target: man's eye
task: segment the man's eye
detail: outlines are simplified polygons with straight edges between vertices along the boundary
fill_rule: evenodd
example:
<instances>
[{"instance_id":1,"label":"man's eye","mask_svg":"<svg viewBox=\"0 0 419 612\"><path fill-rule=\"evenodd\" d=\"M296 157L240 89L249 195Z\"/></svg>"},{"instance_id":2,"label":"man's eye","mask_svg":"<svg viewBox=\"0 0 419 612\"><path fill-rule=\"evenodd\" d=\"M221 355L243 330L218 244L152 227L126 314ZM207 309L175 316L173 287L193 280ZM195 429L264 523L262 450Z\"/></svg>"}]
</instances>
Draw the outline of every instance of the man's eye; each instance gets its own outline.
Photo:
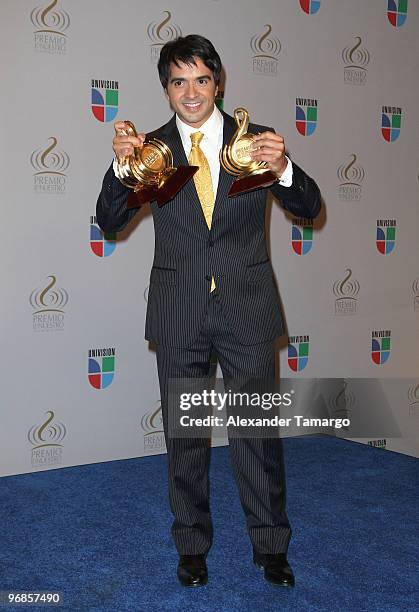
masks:
<instances>
[{"instance_id":1,"label":"man's eye","mask_svg":"<svg viewBox=\"0 0 419 612\"><path fill-rule=\"evenodd\" d=\"M174 84L176 87L180 86L182 83L182 81L178 80L180 81L175 81Z\"/></svg>"},{"instance_id":2,"label":"man's eye","mask_svg":"<svg viewBox=\"0 0 419 612\"><path fill-rule=\"evenodd\" d=\"M200 85L204 85L208 82L207 79L199 79L198 82Z\"/></svg>"}]
</instances>

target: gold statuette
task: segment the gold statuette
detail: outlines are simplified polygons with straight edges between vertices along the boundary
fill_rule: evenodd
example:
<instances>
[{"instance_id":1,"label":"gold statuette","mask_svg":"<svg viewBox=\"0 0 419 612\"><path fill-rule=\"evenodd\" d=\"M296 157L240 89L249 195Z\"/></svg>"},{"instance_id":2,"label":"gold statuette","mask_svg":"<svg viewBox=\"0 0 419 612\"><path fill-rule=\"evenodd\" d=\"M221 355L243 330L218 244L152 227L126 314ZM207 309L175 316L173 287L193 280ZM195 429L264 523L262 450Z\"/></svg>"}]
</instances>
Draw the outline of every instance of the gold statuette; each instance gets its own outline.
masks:
<instances>
[{"instance_id":1,"label":"gold statuette","mask_svg":"<svg viewBox=\"0 0 419 612\"><path fill-rule=\"evenodd\" d=\"M224 146L220 153L220 163L227 172L237 177L230 189L228 195L233 196L261 187L265 187L270 185L277 180L276 176L268 167L267 162L259 162L252 159L251 155L254 135L248 132L249 122L249 114L247 110L241 107L234 110L234 116L237 126L237 128L229 144Z\"/></svg>"},{"instance_id":2,"label":"gold statuette","mask_svg":"<svg viewBox=\"0 0 419 612\"><path fill-rule=\"evenodd\" d=\"M114 175L126 186L134 191L128 199L128 208L136 208L147 202L156 200L160 207L173 198L199 168L195 166L180 166L174 169L172 152L166 144L159 139L153 138L145 141L142 147L135 147L132 155L115 159L113 165ZM138 137L135 125L130 121L123 121L128 129L120 131L121 135Z\"/></svg>"}]
</instances>

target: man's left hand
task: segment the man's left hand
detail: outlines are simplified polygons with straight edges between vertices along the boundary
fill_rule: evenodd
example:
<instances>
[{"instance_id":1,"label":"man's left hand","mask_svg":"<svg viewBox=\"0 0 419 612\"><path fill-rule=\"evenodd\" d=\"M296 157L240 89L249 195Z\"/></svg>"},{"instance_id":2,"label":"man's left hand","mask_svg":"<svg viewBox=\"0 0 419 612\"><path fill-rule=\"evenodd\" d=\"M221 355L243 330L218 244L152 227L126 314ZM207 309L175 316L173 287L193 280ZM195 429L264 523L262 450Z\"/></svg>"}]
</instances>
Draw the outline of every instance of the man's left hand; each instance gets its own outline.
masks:
<instances>
[{"instance_id":1,"label":"man's left hand","mask_svg":"<svg viewBox=\"0 0 419 612\"><path fill-rule=\"evenodd\" d=\"M254 141L252 157L255 161L264 161L268 163L268 168L280 178L287 166L288 162L285 156L285 146L284 139L281 135L268 131L255 135L254 136Z\"/></svg>"}]
</instances>

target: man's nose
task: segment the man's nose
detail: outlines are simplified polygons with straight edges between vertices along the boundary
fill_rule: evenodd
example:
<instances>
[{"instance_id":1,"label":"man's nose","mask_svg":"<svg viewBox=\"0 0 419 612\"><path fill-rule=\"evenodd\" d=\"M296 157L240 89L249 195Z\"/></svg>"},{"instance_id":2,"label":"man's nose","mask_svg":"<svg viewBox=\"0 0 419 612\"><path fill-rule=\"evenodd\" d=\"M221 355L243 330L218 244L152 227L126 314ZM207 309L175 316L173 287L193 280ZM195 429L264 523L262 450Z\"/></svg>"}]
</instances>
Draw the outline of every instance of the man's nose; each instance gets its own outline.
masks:
<instances>
[{"instance_id":1,"label":"man's nose","mask_svg":"<svg viewBox=\"0 0 419 612\"><path fill-rule=\"evenodd\" d=\"M187 85L187 96L192 98L196 96L196 87L194 82L189 82Z\"/></svg>"}]
</instances>

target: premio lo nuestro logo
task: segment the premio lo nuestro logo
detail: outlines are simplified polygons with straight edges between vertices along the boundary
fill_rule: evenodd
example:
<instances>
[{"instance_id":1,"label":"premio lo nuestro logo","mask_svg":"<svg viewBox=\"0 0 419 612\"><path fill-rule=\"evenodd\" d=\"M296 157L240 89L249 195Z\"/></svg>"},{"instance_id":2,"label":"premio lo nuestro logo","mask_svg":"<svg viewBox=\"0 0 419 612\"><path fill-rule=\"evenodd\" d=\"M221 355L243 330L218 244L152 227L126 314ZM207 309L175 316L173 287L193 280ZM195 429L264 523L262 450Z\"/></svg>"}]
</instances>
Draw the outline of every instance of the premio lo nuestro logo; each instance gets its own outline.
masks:
<instances>
[{"instance_id":1,"label":"premio lo nuestro logo","mask_svg":"<svg viewBox=\"0 0 419 612\"><path fill-rule=\"evenodd\" d=\"M252 63L252 67L253 73L257 74L275 76L277 75L278 60L281 50L281 43L278 37L272 34L272 26L269 24L265 24L266 31L261 34L255 35L250 39L250 46L253 52Z\"/></svg>"},{"instance_id":2,"label":"premio lo nuestro logo","mask_svg":"<svg viewBox=\"0 0 419 612\"><path fill-rule=\"evenodd\" d=\"M409 401L409 416L419 416L419 384L415 384L410 386L407 393Z\"/></svg>"},{"instance_id":3,"label":"premio lo nuestro logo","mask_svg":"<svg viewBox=\"0 0 419 612\"><path fill-rule=\"evenodd\" d=\"M381 254L386 255L390 254L394 249L395 245L396 229L396 219L387 219L385 220L377 220L376 239L376 243L377 249Z\"/></svg>"},{"instance_id":4,"label":"premio lo nuestro logo","mask_svg":"<svg viewBox=\"0 0 419 612\"><path fill-rule=\"evenodd\" d=\"M62 463L63 446L62 442L66 435L67 431L65 425L59 421L55 421L55 415L53 411L46 411L47 418L39 425L35 425L30 428L27 435L28 440L32 446L31 457L32 467L48 467L52 465L58 465Z\"/></svg>"},{"instance_id":5,"label":"premio lo nuestro logo","mask_svg":"<svg viewBox=\"0 0 419 612\"><path fill-rule=\"evenodd\" d=\"M144 433L143 440L144 447L143 448L145 453L164 452L165 450L165 440L163 426L162 410L160 400L154 409L142 417L141 422L141 428Z\"/></svg>"},{"instance_id":6,"label":"premio lo nuestro logo","mask_svg":"<svg viewBox=\"0 0 419 612\"><path fill-rule=\"evenodd\" d=\"M408 5L408 0L388 0L388 6L387 13L388 19L391 25L395 27L401 27L405 22L407 17Z\"/></svg>"},{"instance_id":7,"label":"premio lo nuestro logo","mask_svg":"<svg viewBox=\"0 0 419 612\"><path fill-rule=\"evenodd\" d=\"M320 8L321 2L321 0L300 0L300 5L303 11L308 14L314 14L318 12Z\"/></svg>"},{"instance_id":8,"label":"premio lo nuestro logo","mask_svg":"<svg viewBox=\"0 0 419 612\"><path fill-rule=\"evenodd\" d=\"M333 292L336 298L335 301L335 315L352 315L356 314L358 296L360 289L360 285L358 281L352 277L352 269L346 269L346 276L341 280L337 280L333 285Z\"/></svg>"},{"instance_id":9,"label":"premio lo nuestro logo","mask_svg":"<svg viewBox=\"0 0 419 612\"><path fill-rule=\"evenodd\" d=\"M383 105L382 110L381 129L383 137L387 142L393 142L398 139L401 129L402 110L400 107L384 106Z\"/></svg>"},{"instance_id":10,"label":"premio lo nuestro logo","mask_svg":"<svg viewBox=\"0 0 419 612\"><path fill-rule=\"evenodd\" d=\"M313 219L297 218L293 220L292 231L292 250L298 255L305 255L311 251L313 240Z\"/></svg>"},{"instance_id":11,"label":"premio lo nuestro logo","mask_svg":"<svg viewBox=\"0 0 419 612\"><path fill-rule=\"evenodd\" d=\"M367 67L370 61L370 54L363 44L361 37L356 36L354 45L345 47L342 52L342 59L345 65L344 70L344 83L354 85L366 85Z\"/></svg>"},{"instance_id":12,"label":"premio lo nuestro logo","mask_svg":"<svg viewBox=\"0 0 419 612\"><path fill-rule=\"evenodd\" d=\"M328 404L331 418L351 419L353 409L356 403L356 399L354 394L350 388L348 390L348 383L344 380L342 389L338 393L334 392L328 399ZM347 427L343 427L343 429L350 429Z\"/></svg>"},{"instance_id":13,"label":"premio lo nuestro logo","mask_svg":"<svg viewBox=\"0 0 419 612\"><path fill-rule=\"evenodd\" d=\"M372 346L371 353L372 361L377 365L382 365L387 362L390 356L391 344L391 330L377 330L372 332Z\"/></svg>"},{"instance_id":14,"label":"premio lo nuestro logo","mask_svg":"<svg viewBox=\"0 0 419 612\"><path fill-rule=\"evenodd\" d=\"M298 336L290 336L288 342L288 364L291 370L295 372L300 372L307 366L309 357L309 335L302 335Z\"/></svg>"},{"instance_id":15,"label":"premio lo nuestro logo","mask_svg":"<svg viewBox=\"0 0 419 612\"><path fill-rule=\"evenodd\" d=\"M94 117L101 122L109 122L116 118L118 112L119 94L119 88L118 81L95 79L91 79L91 107Z\"/></svg>"},{"instance_id":16,"label":"premio lo nuestro logo","mask_svg":"<svg viewBox=\"0 0 419 612\"><path fill-rule=\"evenodd\" d=\"M34 178L34 191L37 193L58 195L66 193L66 186L67 176L65 172L70 165L70 159L67 153L63 150L57 147L58 141L55 136L48 137L48 145L40 148L33 151L30 157L30 162L32 167L35 171L33 176Z\"/></svg>"},{"instance_id":17,"label":"premio lo nuestro logo","mask_svg":"<svg viewBox=\"0 0 419 612\"><path fill-rule=\"evenodd\" d=\"M98 225L96 216L90 216L90 246L93 253L99 257L108 257L113 253L116 247L116 232L106 232L104 233Z\"/></svg>"},{"instance_id":18,"label":"premio lo nuestro logo","mask_svg":"<svg viewBox=\"0 0 419 612\"><path fill-rule=\"evenodd\" d=\"M115 348L104 348L100 349L89 349L88 370L88 379L92 387L96 389L103 389L109 387L113 380L115 371Z\"/></svg>"},{"instance_id":19,"label":"premio lo nuestro logo","mask_svg":"<svg viewBox=\"0 0 419 612\"><path fill-rule=\"evenodd\" d=\"M50 4L40 7L35 7L30 14L30 18L32 23L36 29L34 32L34 47L36 51L62 55L66 53L67 39L66 32L70 24L70 18L67 12L60 7L55 10L59 0L53 0Z\"/></svg>"},{"instance_id":20,"label":"premio lo nuestro logo","mask_svg":"<svg viewBox=\"0 0 419 612\"><path fill-rule=\"evenodd\" d=\"M172 17L171 12L166 10L162 12L165 16L161 22L151 22L147 28L147 33L148 37L151 42L150 46L151 52L151 61L157 63L159 58L161 49L164 44L173 40L182 35L180 27L171 21Z\"/></svg>"},{"instance_id":21,"label":"premio lo nuestro logo","mask_svg":"<svg viewBox=\"0 0 419 612\"><path fill-rule=\"evenodd\" d=\"M362 183L365 177L365 172L363 167L358 163L356 154L351 154L349 160L339 166L337 171L337 175L340 182L338 188L338 198L342 201L359 201L362 196Z\"/></svg>"},{"instance_id":22,"label":"premio lo nuestro logo","mask_svg":"<svg viewBox=\"0 0 419 612\"><path fill-rule=\"evenodd\" d=\"M313 134L316 128L317 122L317 99L296 98L296 127L299 133L304 136L309 136Z\"/></svg>"},{"instance_id":23,"label":"premio lo nuestro logo","mask_svg":"<svg viewBox=\"0 0 419 612\"><path fill-rule=\"evenodd\" d=\"M413 281L412 285L413 299L413 303L414 311L419 311L419 277Z\"/></svg>"},{"instance_id":24,"label":"premio lo nuestro logo","mask_svg":"<svg viewBox=\"0 0 419 612\"><path fill-rule=\"evenodd\" d=\"M45 287L33 290L30 295L29 300L30 304L34 310L33 317L33 330L38 332L41 331L62 331L64 328L65 307L69 299L68 291L57 285L56 275L47 276L48 282Z\"/></svg>"}]
</instances>

